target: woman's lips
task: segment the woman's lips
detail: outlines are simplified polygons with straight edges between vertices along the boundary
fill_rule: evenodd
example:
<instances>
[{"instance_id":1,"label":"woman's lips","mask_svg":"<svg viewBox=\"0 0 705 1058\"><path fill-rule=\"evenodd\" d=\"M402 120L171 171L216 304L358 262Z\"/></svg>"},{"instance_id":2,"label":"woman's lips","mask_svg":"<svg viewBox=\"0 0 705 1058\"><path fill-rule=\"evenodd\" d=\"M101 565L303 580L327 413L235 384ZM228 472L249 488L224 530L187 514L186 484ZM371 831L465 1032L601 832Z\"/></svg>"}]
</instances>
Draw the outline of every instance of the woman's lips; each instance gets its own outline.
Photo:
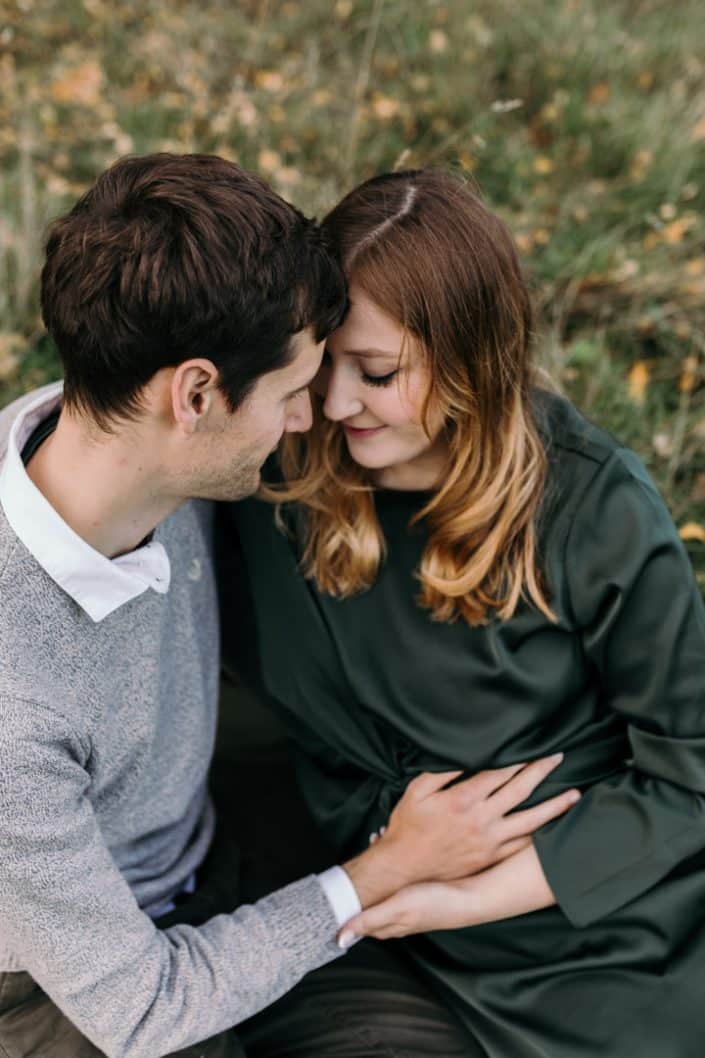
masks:
<instances>
[{"instance_id":1,"label":"woman's lips","mask_svg":"<svg viewBox=\"0 0 705 1058\"><path fill-rule=\"evenodd\" d=\"M368 428L361 428L353 427L343 423L343 427L347 434L356 438L366 438L378 433L386 427L383 426Z\"/></svg>"}]
</instances>

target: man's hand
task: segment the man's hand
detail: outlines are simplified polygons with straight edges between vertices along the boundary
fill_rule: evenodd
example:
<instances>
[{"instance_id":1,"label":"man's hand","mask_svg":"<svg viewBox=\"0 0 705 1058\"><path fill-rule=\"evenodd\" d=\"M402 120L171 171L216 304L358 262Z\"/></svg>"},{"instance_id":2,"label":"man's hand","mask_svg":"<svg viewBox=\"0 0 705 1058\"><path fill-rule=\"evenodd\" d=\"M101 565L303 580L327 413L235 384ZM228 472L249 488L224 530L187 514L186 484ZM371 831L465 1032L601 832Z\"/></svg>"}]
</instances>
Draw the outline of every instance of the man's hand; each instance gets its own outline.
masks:
<instances>
[{"instance_id":1,"label":"man's hand","mask_svg":"<svg viewBox=\"0 0 705 1058\"><path fill-rule=\"evenodd\" d=\"M356 939L367 936L383 939L396 938L420 932L455 929L517 916L553 905L555 898L546 879L534 848L532 844L513 856L476 876L448 882L425 882L408 886L350 920L339 934L339 946L346 948Z\"/></svg>"},{"instance_id":2,"label":"man's hand","mask_svg":"<svg viewBox=\"0 0 705 1058\"><path fill-rule=\"evenodd\" d=\"M525 849L530 843L533 831L563 813L581 797L577 790L570 790L524 811L508 814L525 800L562 760L562 754L528 764L484 771L466 780L449 785L461 772L423 773L411 782L394 810L384 833L365 853L344 865L357 891L363 907L378 903L401 888L417 882L464 879Z\"/></svg>"}]
</instances>

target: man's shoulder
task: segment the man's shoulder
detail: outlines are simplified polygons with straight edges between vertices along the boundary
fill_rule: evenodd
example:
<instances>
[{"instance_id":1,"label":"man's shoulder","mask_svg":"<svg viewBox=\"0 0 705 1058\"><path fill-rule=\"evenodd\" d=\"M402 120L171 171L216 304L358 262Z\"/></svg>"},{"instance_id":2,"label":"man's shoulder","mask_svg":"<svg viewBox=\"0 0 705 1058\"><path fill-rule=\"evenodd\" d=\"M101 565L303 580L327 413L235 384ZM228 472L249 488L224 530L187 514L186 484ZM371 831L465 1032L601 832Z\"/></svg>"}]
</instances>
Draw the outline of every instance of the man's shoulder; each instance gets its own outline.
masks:
<instances>
[{"instance_id":1,"label":"man's shoulder","mask_svg":"<svg viewBox=\"0 0 705 1058\"><path fill-rule=\"evenodd\" d=\"M52 382L22 395L0 410L0 466L4 460L7 449L8 439L12 426L22 411L43 397L47 397L60 388L60 383Z\"/></svg>"}]
</instances>

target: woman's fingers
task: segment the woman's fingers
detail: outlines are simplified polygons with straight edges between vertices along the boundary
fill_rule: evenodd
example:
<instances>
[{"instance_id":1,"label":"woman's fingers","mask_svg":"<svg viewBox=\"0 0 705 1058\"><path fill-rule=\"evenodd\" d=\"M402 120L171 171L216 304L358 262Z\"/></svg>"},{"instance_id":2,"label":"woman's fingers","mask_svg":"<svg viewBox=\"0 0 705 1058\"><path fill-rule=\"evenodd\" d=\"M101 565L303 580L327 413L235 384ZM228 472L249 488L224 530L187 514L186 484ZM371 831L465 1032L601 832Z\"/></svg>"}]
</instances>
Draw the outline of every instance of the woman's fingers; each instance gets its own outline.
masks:
<instances>
[{"instance_id":1,"label":"woman's fingers","mask_svg":"<svg viewBox=\"0 0 705 1058\"><path fill-rule=\"evenodd\" d=\"M367 936L383 939L403 936L429 929L439 929L452 928L456 924L458 896L457 886L439 883L421 883L406 887L380 903L363 911L348 922L338 936L339 947L347 948L357 939Z\"/></svg>"},{"instance_id":2,"label":"woman's fingers","mask_svg":"<svg viewBox=\"0 0 705 1058\"><path fill-rule=\"evenodd\" d=\"M359 914L347 923L338 936L338 945L342 948L347 948L358 939L367 936L384 939L401 934L394 932L400 928L405 904L405 898L398 893Z\"/></svg>"},{"instance_id":3,"label":"woman's fingers","mask_svg":"<svg viewBox=\"0 0 705 1058\"><path fill-rule=\"evenodd\" d=\"M536 788L563 760L563 754L559 753L547 758L542 758L527 765L488 799L496 816L503 816L522 803L533 793Z\"/></svg>"},{"instance_id":4,"label":"woman's fingers","mask_svg":"<svg viewBox=\"0 0 705 1058\"><path fill-rule=\"evenodd\" d=\"M415 800L423 800L440 790L462 774L461 770L437 773L423 772L411 781L406 788L404 797L409 796Z\"/></svg>"},{"instance_id":5,"label":"woman's fingers","mask_svg":"<svg viewBox=\"0 0 705 1058\"><path fill-rule=\"evenodd\" d=\"M533 834L540 827L551 820L563 814L580 799L581 795L577 789L571 789L533 807L513 814L504 819L502 823L502 831L505 841Z\"/></svg>"}]
</instances>

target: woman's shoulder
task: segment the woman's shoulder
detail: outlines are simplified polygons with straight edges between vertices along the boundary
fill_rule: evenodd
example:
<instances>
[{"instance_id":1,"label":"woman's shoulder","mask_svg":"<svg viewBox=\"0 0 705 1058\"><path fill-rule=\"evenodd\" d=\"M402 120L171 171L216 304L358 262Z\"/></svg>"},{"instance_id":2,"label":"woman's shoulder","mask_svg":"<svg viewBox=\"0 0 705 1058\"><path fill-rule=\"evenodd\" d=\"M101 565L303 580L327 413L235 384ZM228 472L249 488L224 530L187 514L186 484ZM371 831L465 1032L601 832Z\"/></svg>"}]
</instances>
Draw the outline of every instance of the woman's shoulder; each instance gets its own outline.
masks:
<instances>
[{"instance_id":1,"label":"woman's shoulder","mask_svg":"<svg viewBox=\"0 0 705 1058\"><path fill-rule=\"evenodd\" d=\"M626 504L654 512L658 509L665 511L663 501L645 466L635 452L622 444L608 432L592 422L564 397L544 390L535 390L534 407L539 430L544 443L548 461L544 512L550 524L557 521L567 524L581 511L589 516L592 508L589 498L613 494L620 498L620 505Z\"/></svg>"},{"instance_id":2,"label":"woman's shoulder","mask_svg":"<svg viewBox=\"0 0 705 1058\"><path fill-rule=\"evenodd\" d=\"M577 494L590 485L598 474L602 480L609 478L616 482L632 480L637 490L646 489L654 495L659 495L644 464L634 452L585 416L567 399L545 389L536 389L532 403L548 461L548 488L560 491L564 499L567 494Z\"/></svg>"},{"instance_id":3,"label":"woman's shoulder","mask_svg":"<svg viewBox=\"0 0 705 1058\"><path fill-rule=\"evenodd\" d=\"M565 397L545 389L536 388L533 393L533 408L540 434L551 462L564 462L571 465L578 465L583 462L593 466L603 465L622 447L613 436L586 417Z\"/></svg>"}]
</instances>

